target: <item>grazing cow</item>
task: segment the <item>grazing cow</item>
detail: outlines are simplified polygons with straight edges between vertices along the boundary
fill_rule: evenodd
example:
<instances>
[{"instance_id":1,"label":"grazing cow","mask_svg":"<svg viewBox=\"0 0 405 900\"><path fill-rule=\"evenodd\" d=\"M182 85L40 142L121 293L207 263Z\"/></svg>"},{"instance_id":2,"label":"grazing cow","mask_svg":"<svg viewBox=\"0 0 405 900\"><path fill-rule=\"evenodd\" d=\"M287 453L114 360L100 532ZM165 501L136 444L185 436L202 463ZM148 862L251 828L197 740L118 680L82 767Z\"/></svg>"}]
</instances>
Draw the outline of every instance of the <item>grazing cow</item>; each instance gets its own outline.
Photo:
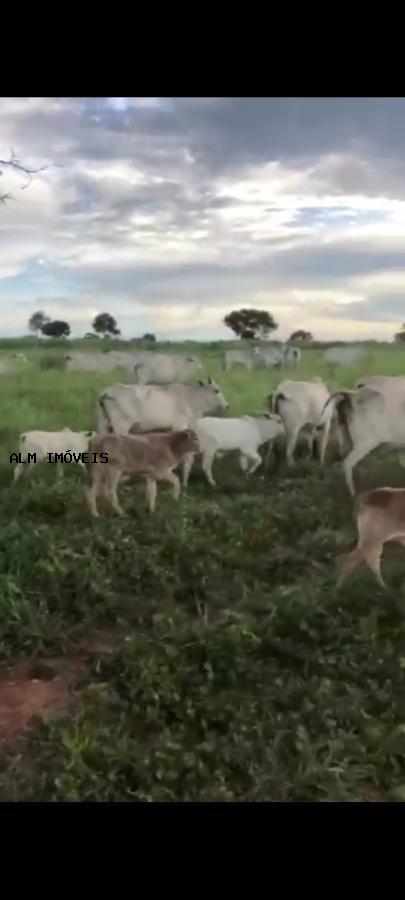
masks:
<instances>
[{"instance_id":1,"label":"grazing cow","mask_svg":"<svg viewBox=\"0 0 405 900\"><path fill-rule=\"evenodd\" d=\"M257 347L253 351L256 361L260 364L267 368L273 368L280 367L284 361L284 350L282 345L274 345Z\"/></svg>"},{"instance_id":2,"label":"grazing cow","mask_svg":"<svg viewBox=\"0 0 405 900\"><path fill-rule=\"evenodd\" d=\"M85 491L90 510L93 516L99 516L96 503L98 494L102 493L117 513L122 516L123 511L118 502L117 489L121 473L146 475L146 492L150 513L155 509L158 480L164 480L173 484L175 500L179 498L181 487L180 481L173 470L178 467L186 455L197 452L199 448L197 436L191 429L173 431L167 434L152 434L140 436L110 434L102 437L98 436L90 442L90 451L98 454L105 453L108 457L108 462L91 462L91 486Z\"/></svg>"},{"instance_id":3,"label":"grazing cow","mask_svg":"<svg viewBox=\"0 0 405 900\"><path fill-rule=\"evenodd\" d=\"M219 387L211 378L205 386L201 381L199 386L193 386L174 384L168 386L115 384L102 390L98 399L98 420L97 431L101 434L113 433L126 434L131 430L132 434L158 430L173 429L177 430L193 426L197 419L211 413L228 409L228 404Z\"/></svg>"},{"instance_id":4,"label":"grazing cow","mask_svg":"<svg viewBox=\"0 0 405 900\"><path fill-rule=\"evenodd\" d=\"M290 365L296 367L299 363L301 359L301 350L290 345L286 344L283 349L283 360L284 364L288 366Z\"/></svg>"},{"instance_id":5,"label":"grazing cow","mask_svg":"<svg viewBox=\"0 0 405 900\"><path fill-rule=\"evenodd\" d=\"M12 358L19 360L25 363L27 363L27 359L25 355L24 354L20 352L17 352L12 354Z\"/></svg>"},{"instance_id":6,"label":"grazing cow","mask_svg":"<svg viewBox=\"0 0 405 900\"><path fill-rule=\"evenodd\" d=\"M66 366L66 371L82 371L109 372L119 368L132 372L135 372L135 367L144 357L145 353L123 353L112 350L104 353L100 352L72 352L65 356Z\"/></svg>"},{"instance_id":7,"label":"grazing cow","mask_svg":"<svg viewBox=\"0 0 405 900\"><path fill-rule=\"evenodd\" d=\"M351 445L351 450L343 461L344 474L349 491L354 496L353 468L372 451L383 444L388 444L398 448L405 448L405 385L402 390L399 383L396 388L383 388L380 382L379 388L366 385L356 390L344 390L333 393L326 402L321 418L321 423L324 428L324 439L326 443L332 418L335 414Z\"/></svg>"},{"instance_id":8,"label":"grazing cow","mask_svg":"<svg viewBox=\"0 0 405 900\"><path fill-rule=\"evenodd\" d=\"M254 367L255 359L254 355L251 351L235 350L227 350L224 355L224 368L226 371L232 368L232 366L242 366L250 370Z\"/></svg>"},{"instance_id":9,"label":"grazing cow","mask_svg":"<svg viewBox=\"0 0 405 900\"><path fill-rule=\"evenodd\" d=\"M148 356L143 358L136 366L135 369L139 384L144 385L153 383L158 384L182 383L198 377L203 372L203 368L200 362L197 358L192 356L188 357L177 355L164 354L153 352L149 352Z\"/></svg>"},{"instance_id":10,"label":"grazing cow","mask_svg":"<svg viewBox=\"0 0 405 900\"><path fill-rule=\"evenodd\" d=\"M395 541L405 545L405 489L386 487L369 491L358 496L354 503L354 509L358 533L358 542L356 548L343 559L337 583L339 588L348 576L358 566L363 562L371 569L381 587L387 588L381 574L380 561L384 543L388 541Z\"/></svg>"},{"instance_id":11,"label":"grazing cow","mask_svg":"<svg viewBox=\"0 0 405 900\"><path fill-rule=\"evenodd\" d=\"M331 347L326 350L323 357L324 363L330 366L340 365L341 366L349 366L358 362L366 356L368 351L364 347L358 346L341 346L337 347Z\"/></svg>"},{"instance_id":12,"label":"grazing cow","mask_svg":"<svg viewBox=\"0 0 405 900\"><path fill-rule=\"evenodd\" d=\"M221 454L228 451L239 450L241 468L251 474L255 471L262 461L258 448L272 440L279 434L284 432L282 421L278 415L266 414L261 416L254 417L246 415L239 418L221 418L207 417L197 420L195 428L199 443L202 456L202 468L209 483L215 487L215 483L212 473L212 464L216 454ZM183 487L187 486L189 476L193 463L193 457L185 459L183 466ZM248 460L254 463L248 471Z\"/></svg>"},{"instance_id":13,"label":"grazing cow","mask_svg":"<svg viewBox=\"0 0 405 900\"><path fill-rule=\"evenodd\" d=\"M282 381L268 398L269 408L281 417L287 438L286 451L286 458L288 465L292 465L294 461L294 452L300 431L306 426L312 426L310 447L313 452L316 435L315 430L326 401L330 394L328 387L321 379L317 378L309 382L288 380Z\"/></svg>"},{"instance_id":14,"label":"grazing cow","mask_svg":"<svg viewBox=\"0 0 405 900\"><path fill-rule=\"evenodd\" d=\"M77 455L88 452L89 442L95 435L94 431L78 432L72 431L69 427L59 431L30 431L20 435L19 444L19 451L25 462L17 463L14 472L14 482L19 479L24 469L28 472L34 470L31 463L27 464L28 454L36 454L36 462L46 461L48 453L57 454L73 453ZM63 465L59 462L55 463L59 479L63 476ZM78 464L86 470L84 463L78 460Z\"/></svg>"}]
</instances>

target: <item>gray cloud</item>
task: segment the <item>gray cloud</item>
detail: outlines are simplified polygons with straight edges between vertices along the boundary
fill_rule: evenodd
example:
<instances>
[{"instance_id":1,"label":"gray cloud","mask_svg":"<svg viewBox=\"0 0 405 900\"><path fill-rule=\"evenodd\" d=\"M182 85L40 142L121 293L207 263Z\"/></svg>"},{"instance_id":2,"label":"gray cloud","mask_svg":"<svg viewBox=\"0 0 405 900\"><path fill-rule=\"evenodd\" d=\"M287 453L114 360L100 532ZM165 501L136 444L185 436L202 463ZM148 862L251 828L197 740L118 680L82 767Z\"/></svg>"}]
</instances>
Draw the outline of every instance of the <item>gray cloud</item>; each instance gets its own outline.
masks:
<instances>
[{"instance_id":1,"label":"gray cloud","mask_svg":"<svg viewBox=\"0 0 405 900\"><path fill-rule=\"evenodd\" d=\"M390 315L402 318L398 298L376 292L372 282L360 283L362 278L405 269L405 100L401 98L334 99L322 98L163 98L158 102L132 98L115 105L104 98L6 98L0 109L1 156L5 156L11 144L28 162L49 161L54 166L0 214L1 274L13 296L27 298L27 286L31 286L33 305L38 297L67 297L66 306L116 303L115 315L129 318L127 304L152 310L166 301L168 312L200 304L213 308L260 301L277 304L280 296L290 317L299 292L332 291L331 312L338 320L356 315L359 322L393 321ZM339 305L339 296L359 298L349 305ZM313 307L308 306L308 315L316 318Z\"/></svg>"}]
</instances>

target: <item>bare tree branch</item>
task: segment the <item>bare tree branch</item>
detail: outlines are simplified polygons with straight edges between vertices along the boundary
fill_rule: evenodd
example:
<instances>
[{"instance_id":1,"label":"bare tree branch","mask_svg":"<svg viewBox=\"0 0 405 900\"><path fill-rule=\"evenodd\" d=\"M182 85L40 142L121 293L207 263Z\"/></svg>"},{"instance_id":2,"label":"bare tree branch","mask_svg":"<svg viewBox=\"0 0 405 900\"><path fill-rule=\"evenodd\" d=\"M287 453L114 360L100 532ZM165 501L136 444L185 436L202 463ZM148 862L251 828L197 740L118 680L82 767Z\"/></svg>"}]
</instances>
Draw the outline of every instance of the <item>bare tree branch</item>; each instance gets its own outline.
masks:
<instances>
[{"instance_id":1,"label":"bare tree branch","mask_svg":"<svg viewBox=\"0 0 405 900\"><path fill-rule=\"evenodd\" d=\"M27 176L27 179L24 184L19 187L19 190L25 190L32 183L33 176L42 172L49 168L49 166L45 165L38 168L31 168L23 164L17 156L12 148L11 148L9 160L0 159L0 177L3 173L2 168L7 168ZM9 200L13 198L12 194L9 192L7 193L0 194L0 203L5 204Z\"/></svg>"}]
</instances>

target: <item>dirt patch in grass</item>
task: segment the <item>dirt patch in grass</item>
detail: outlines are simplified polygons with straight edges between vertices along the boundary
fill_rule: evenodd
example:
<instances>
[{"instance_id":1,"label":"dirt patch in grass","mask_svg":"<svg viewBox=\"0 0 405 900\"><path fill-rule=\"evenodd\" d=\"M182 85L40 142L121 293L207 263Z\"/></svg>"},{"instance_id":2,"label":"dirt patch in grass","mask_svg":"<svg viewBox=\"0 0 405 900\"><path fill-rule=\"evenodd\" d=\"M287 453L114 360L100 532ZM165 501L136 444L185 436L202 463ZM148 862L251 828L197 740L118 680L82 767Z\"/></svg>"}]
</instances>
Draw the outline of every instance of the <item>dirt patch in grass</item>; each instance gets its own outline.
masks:
<instances>
[{"instance_id":1,"label":"dirt patch in grass","mask_svg":"<svg viewBox=\"0 0 405 900\"><path fill-rule=\"evenodd\" d=\"M68 705L78 692L94 659L112 654L123 640L122 635L114 632L97 630L83 636L77 646L77 651L70 656L53 659L19 661L0 671L0 744L16 738L30 726L39 720L44 720Z\"/></svg>"},{"instance_id":2,"label":"dirt patch in grass","mask_svg":"<svg viewBox=\"0 0 405 900\"><path fill-rule=\"evenodd\" d=\"M27 677L27 673L23 667L10 669L0 675L0 742L7 741L19 735L28 725L38 719L42 719L50 712L66 705L69 701L70 693L68 686L61 678L55 677L50 680L45 680Z\"/></svg>"}]
</instances>

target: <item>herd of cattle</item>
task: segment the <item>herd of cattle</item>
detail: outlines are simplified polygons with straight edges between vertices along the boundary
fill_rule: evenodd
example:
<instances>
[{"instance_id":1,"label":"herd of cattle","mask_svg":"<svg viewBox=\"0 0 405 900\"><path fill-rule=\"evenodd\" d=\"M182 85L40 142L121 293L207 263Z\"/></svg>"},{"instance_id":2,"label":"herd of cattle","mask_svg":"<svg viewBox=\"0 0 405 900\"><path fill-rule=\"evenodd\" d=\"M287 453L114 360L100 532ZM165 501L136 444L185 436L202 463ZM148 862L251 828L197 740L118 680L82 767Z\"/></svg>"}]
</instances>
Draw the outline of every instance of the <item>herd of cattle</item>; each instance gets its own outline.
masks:
<instances>
[{"instance_id":1,"label":"herd of cattle","mask_svg":"<svg viewBox=\"0 0 405 900\"><path fill-rule=\"evenodd\" d=\"M284 437L286 461L291 467L299 435L306 435L310 455L316 455L323 466L328 444L335 439L349 492L354 497L353 467L382 443L399 449L405 447L405 376L367 376L357 381L352 389L333 391L319 376L307 381L284 379L266 398L267 409L262 414L227 417L229 405L219 385L210 378L192 385L183 383L204 372L197 358L151 352L128 354L111 351L107 353L71 353L65 363L73 369L102 372L120 366L136 373L137 383L115 383L101 390L97 399L97 432L72 432L69 428L56 432L28 432L20 436L20 451L24 459L33 451L43 459L48 452L108 454L108 466L90 462L90 487L85 490L90 512L98 516L97 499L105 499L117 513L122 513L117 496L117 487L121 477L137 474L145 477L149 510L155 509L157 481L164 480L172 484L176 499L180 493L180 480L174 471L181 466L183 487L187 486L191 468L197 456L201 457L203 470L209 483L215 485L212 468L215 457L231 451L239 452L241 470L250 475L262 462L259 448L271 448L278 437ZM382 489L357 500L359 544L343 572L341 579L361 561L366 561L382 585L379 561L384 540L395 538L405 543L405 492ZM253 357L261 357L265 365L270 365L265 353L272 355L272 366L281 364L277 353L283 353L282 364L286 364L286 352L294 351L287 362L298 365L301 352L291 347L270 347L249 351L227 350L224 361L225 369L235 364L251 367ZM361 348L342 347L327 351L329 363L352 362L360 358L353 353ZM14 471L15 481L20 477L23 467L20 463ZM398 500L398 494L403 495L403 505Z\"/></svg>"}]
</instances>

